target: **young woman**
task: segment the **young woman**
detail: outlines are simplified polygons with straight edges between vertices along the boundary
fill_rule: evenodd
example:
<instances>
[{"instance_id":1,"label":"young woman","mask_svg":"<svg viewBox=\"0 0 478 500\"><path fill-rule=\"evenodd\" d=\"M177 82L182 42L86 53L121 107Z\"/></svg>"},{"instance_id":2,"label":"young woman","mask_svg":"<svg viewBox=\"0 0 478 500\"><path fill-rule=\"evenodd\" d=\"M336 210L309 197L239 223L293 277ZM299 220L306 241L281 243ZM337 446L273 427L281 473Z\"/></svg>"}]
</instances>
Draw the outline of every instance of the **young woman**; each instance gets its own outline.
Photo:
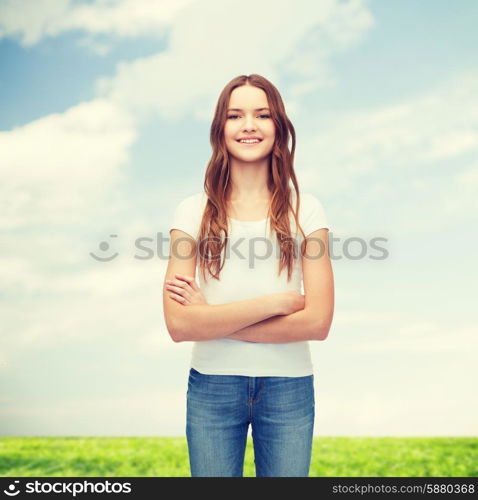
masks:
<instances>
[{"instance_id":1,"label":"young woman","mask_svg":"<svg viewBox=\"0 0 478 500\"><path fill-rule=\"evenodd\" d=\"M163 304L167 328L174 342L194 341L188 382L186 432L192 476L242 476L248 429L251 424L257 477L309 476L315 412L314 380L309 341L326 339L332 322L334 305L333 275L328 248L328 226L322 203L310 192L300 195L294 171L295 131L286 114L282 98L273 84L257 74L236 77L226 85L218 99L210 135L213 152L206 171L204 190L182 200L176 208L170 230L171 240L170 258L165 279ZM196 267L200 276L196 284Z\"/></svg>"}]
</instances>

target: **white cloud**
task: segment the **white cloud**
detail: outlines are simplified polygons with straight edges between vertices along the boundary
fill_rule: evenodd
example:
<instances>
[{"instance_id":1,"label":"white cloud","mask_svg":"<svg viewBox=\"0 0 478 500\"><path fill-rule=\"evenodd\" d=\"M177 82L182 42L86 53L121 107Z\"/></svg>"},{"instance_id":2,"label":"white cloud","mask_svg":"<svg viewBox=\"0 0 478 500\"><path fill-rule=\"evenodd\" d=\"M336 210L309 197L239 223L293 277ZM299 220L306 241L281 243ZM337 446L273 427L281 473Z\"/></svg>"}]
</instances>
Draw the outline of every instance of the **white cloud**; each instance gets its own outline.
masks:
<instances>
[{"instance_id":1,"label":"white cloud","mask_svg":"<svg viewBox=\"0 0 478 500\"><path fill-rule=\"evenodd\" d=\"M354 350L371 352L376 351L387 353L403 351L413 353L423 353L427 355L434 353L449 353L456 356L463 353L463 345L472 351L478 349L478 339L476 335L476 327L471 325L465 326L456 326L452 330L437 324L417 322L394 329L390 329L388 335L381 338L371 339L360 342L354 346Z\"/></svg>"},{"instance_id":2,"label":"white cloud","mask_svg":"<svg viewBox=\"0 0 478 500\"><path fill-rule=\"evenodd\" d=\"M462 171L455 176L450 186L446 197L444 197L443 204L444 213L451 218L459 216L466 216L470 218L477 219L478 215L478 166L475 165ZM473 233L471 236L475 236Z\"/></svg>"},{"instance_id":3,"label":"white cloud","mask_svg":"<svg viewBox=\"0 0 478 500\"><path fill-rule=\"evenodd\" d=\"M6 356L2 353L0 351L0 371L7 367L9 363L7 360ZM1 398L0 401L1 403Z\"/></svg>"},{"instance_id":4,"label":"white cloud","mask_svg":"<svg viewBox=\"0 0 478 500\"><path fill-rule=\"evenodd\" d=\"M478 187L478 166L474 166L474 167L469 169L456 176L456 182L460 184L462 188L466 188L466 186L473 186L474 188Z\"/></svg>"},{"instance_id":5,"label":"white cloud","mask_svg":"<svg viewBox=\"0 0 478 500\"><path fill-rule=\"evenodd\" d=\"M361 40L364 36L375 24L371 12L364 7L364 3L360 0L352 0L348 2L322 2L311 18L315 22L312 26L304 21L302 33L299 39L289 51L285 48L286 57L282 60L281 64L294 81L288 90L290 96L296 98L302 95L316 90L321 87L335 84L335 78L331 75L326 62L330 54L347 48ZM310 4L308 12L312 12L314 6Z\"/></svg>"},{"instance_id":6,"label":"white cloud","mask_svg":"<svg viewBox=\"0 0 478 500\"><path fill-rule=\"evenodd\" d=\"M21 300L4 302L0 310L3 318L3 349L31 349L88 339L97 339L110 335L137 340L144 336L141 342L166 349L174 345L163 323L162 288L167 262L158 260L139 261L128 256L120 257L109 263L86 262L76 270L67 267L66 271L35 264L26 254L23 259L11 257L3 260L0 273L4 291ZM38 294L52 298L46 302L34 299ZM156 335L159 345L154 339Z\"/></svg>"},{"instance_id":7,"label":"white cloud","mask_svg":"<svg viewBox=\"0 0 478 500\"><path fill-rule=\"evenodd\" d=\"M95 54L102 57L108 55L111 51L114 45L110 42L111 43L98 42L92 37L85 37L78 41L78 46L86 48Z\"/></svg>"},{"instance_id":8,"label":"white cloud","mask_svg":"<svg viewBox=\"0 0 478 500\"><path fill-rule=\"evenodd\" d=\"M34 45L47 36L57 36L68 31L79 30L92 34L107 34L125 37L133 37L144 36L157 37L164 36L166 28L171 24L177 14L195 0L97 0L89 4L76 4L69 0L23 0L21 4L14 0L1 0L0 5L0 37L13 36L19 36L22 44L26 46Z\"/></svg>"},{"instance_id":9,"label":"white cloud","mask_svg":"<svg viewBox=\"0 0 478 500\"><path fill-rule=\"evenodd\" d=\"M305 166L300 173L302 181L307 185L324 184L328 192L337 193L353 188L357 179L375 175L377 170L400 167L407 182L427 174L426 168L435 162L478 150L478 96L475 90L478 85L478 73L471 72L460 75L422 95L376 109L358 110L337 115L327 122L327 130L313 130L298 153L299 159L298 163ZM317 172L317 159L320 159L320 179Z\"/></svg>"},{"instance_id":10,"label":"white cloud","mask_svg":"<svg viewBox=\"0 0 478 500\"><path fill-rule=\"evenodd\" d=\"M106 197L112 195L114 186L118 186L126 177L122 169L129 159L129 148L136 137L135 125L132 118L111 101L99 99L79 104L60 114L52 114L6 132L0 132L0 148L2 152L0 198L0 226L4 229L39 223L71 223L83 220L86 214L91 215L98 207L107 204Z\"/></svg>"},{"instance_id":11,"label":"white cloud","mask_svg":"<svg viewBox=\"0 0 478 500\"><path fill-rule=\"evenodd\" d=\"M478 339L475 326L471 324L458 325L455 321L451 327L447 321L438 322L432 319L419 318L402 310L396 312L383 309L358 311L338 310L335 314L331 333L324 343L314 344L314 349L342 349L355 352L380 352L385 353L412 352L431 354L448 352L457 355L463 352L463 346L467 346L468 352L473 352L473 348L478 349ZM355 333L367 331L366 337Z\"/></svg>"},{"instance_id":12,"label":"white cloud","mask_svg":"<svg viewBox=\"0 0 478 500\"><path fill-rule=\"evenodd\" d=\"M21 35L21 43L27 46L35 44L43 37L48 34L57 34L61 32L59 28L61 21L69 12L69 0L29 0L22 2L21 9L18 2L14 0L3 0L0 4L0 37L13 36Z\"/></svg>"},{"instance_id":13,"label":"white cloud","mask_svg":"<svg viewBox=\"0 0 478 500\"><path fill-rule=\"evenodd\" d=\"M472 405L462 405L461 396L454 395L452 386L446 387L440 384L428 385L424 388L415 380L420 393L410 390L410 381L404 378L403 385L385 389L371 388L356 389L336 386L323 388L319 385L318 400L316 404L317 422L315 433L321 436L371 436L375 437L442 436L475 436L477 431L476 412ZM341 394L337 395L337 390L342 390Z\"/></svg>"},{"instance_id":14,"label":"white cloud","mask_svg":"<svg viewBox=\"0 0 478 500\"><path fill-rule=\"evenodd\" d=\"M23 434L34 435L67 436L117 436L121 435L150 436L184 435L186 404L185 390L181 392L158 388L145 390L141 389L121 395L113 395L103 394L98 396L92 395L86 398L66 398L47 404L30 403L26 404L14 403L4 407L1 412L0 416L11 421L15 420L20 423Z\"/></svg>"},{"instance_id":15,"label":"white cloud","mask_svg":"<svg viewBox=\"0 0 478 500\"><path fill-rule=\"evenodd\" d=\"M118 65L116 76L99 79L97 86L98 93L142 115L158 112L169 120L178 120L188 113L198 118L209 118L220 90L233 77L242 74L259 73L279 85L282 77L300 77L299 87L291 87L290 97L285 90L284 98L292 101L305 90L310 90L322 84L329 84L327 61L331 54L358 41L373 24L372 16L359 0L346 3L330 0L303 2L300 8L288 1L262 2L244 1L239 5L233 1L212 0L193 4L178 14L170 30L168 48L165 52Z\"/></svg>"},{"instance_id":16,"label":"white cloud","mask_svg":"<svg viewBox=\"0 0 478 500\"><path fill-rule=\"evenodd\" d=\"M303 137L301 146L296 153L297 176L300 184L333 200L351 196L359 203L369 203L367 210L387 210L387 228L400 228L400 233L442 229L448 224L455 224L457 215L463 218L475 218L478 211L478 186L475 181L476 160L469 160L478 156L478 95L475 90L478 86L478 72L465 72L430 89L427 93L373 109L362 109L333 115L322 120L326 127L313 129L308 137ZM334 211L334 233L353 233L364 224L363 215L357 209L351 210L349 204L346 212ZM371 222L376 225L381 223L375 218Z\"/></svg>"}]
</instances>

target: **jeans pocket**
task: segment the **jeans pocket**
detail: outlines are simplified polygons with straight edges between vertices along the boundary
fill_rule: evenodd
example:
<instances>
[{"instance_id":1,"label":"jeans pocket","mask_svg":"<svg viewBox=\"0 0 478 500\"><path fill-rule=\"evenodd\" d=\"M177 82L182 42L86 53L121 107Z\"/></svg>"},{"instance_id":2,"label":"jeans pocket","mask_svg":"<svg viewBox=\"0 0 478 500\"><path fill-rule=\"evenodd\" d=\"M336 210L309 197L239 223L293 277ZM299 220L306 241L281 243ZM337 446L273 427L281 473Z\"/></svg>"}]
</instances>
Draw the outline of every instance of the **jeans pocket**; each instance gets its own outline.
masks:
<instances>
[{"instance_id":1,"label":"jeans pocket","mask_svg":"<svg viewBox=\"0 0 478 500\"><path fill-rule=\"evenodd\" d=\"M189 373L187 389L187 393L185 394L188 396L192 387L193 384L198 380L198 376L202 375L201 374L193 368L191 366Z\"/></svg>"}]
</instances>

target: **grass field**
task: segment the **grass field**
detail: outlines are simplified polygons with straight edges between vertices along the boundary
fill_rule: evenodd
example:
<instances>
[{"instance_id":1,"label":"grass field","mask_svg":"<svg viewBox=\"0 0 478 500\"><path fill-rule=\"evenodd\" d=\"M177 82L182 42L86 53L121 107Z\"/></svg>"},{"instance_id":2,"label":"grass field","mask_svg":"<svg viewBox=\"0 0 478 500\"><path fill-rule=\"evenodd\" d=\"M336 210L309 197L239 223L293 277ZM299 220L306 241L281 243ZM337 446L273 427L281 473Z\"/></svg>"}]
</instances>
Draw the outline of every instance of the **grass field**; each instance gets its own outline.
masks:
<instances>
[{"instance_id":1,"label":"grass field","mask_svg":"<svg viewBox=\"0 0 478 500\"><path fill-rule=\"evenodd\" d=\"M150 477L179 477L190 476L186 438L145 438L141 437L125 438L67 438L47 437L43 438L3 437L0 441L0 475L5 476L72 476L79 477L92 476L115 477L119 476ZM321 437L314 439L310 476L360 477L365 476L413 476L418 477L457 476L478 477L477 454L478 438L367 438ZM243 476L255 477L252 442L249 435Z\"/></svg>"}]
</instances>

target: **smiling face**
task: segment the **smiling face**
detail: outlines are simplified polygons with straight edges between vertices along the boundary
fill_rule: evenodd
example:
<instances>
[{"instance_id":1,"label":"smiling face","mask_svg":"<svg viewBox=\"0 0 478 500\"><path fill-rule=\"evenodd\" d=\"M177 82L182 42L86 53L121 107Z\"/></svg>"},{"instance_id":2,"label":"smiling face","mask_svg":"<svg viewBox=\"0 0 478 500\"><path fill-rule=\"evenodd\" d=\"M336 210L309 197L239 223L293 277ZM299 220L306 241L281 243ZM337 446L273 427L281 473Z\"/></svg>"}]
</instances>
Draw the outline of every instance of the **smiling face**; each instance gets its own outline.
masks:
<instances>
[{"instance_id":1,"label":"smiling face","mask_svg":"<svg viewBox=\"0 0 478 500\"><path fill-rule=\"evenodd\" d=\"M244 85L234 89L231 93L224 130L224 136L227 149L230 155L242 161L257 161L266 158L272 151L275 138L275 127L271 116L266 93L262 89L249 85ZM239 141L248 138L251 140L244 142Z\"/></svg>"}]
</instances>

